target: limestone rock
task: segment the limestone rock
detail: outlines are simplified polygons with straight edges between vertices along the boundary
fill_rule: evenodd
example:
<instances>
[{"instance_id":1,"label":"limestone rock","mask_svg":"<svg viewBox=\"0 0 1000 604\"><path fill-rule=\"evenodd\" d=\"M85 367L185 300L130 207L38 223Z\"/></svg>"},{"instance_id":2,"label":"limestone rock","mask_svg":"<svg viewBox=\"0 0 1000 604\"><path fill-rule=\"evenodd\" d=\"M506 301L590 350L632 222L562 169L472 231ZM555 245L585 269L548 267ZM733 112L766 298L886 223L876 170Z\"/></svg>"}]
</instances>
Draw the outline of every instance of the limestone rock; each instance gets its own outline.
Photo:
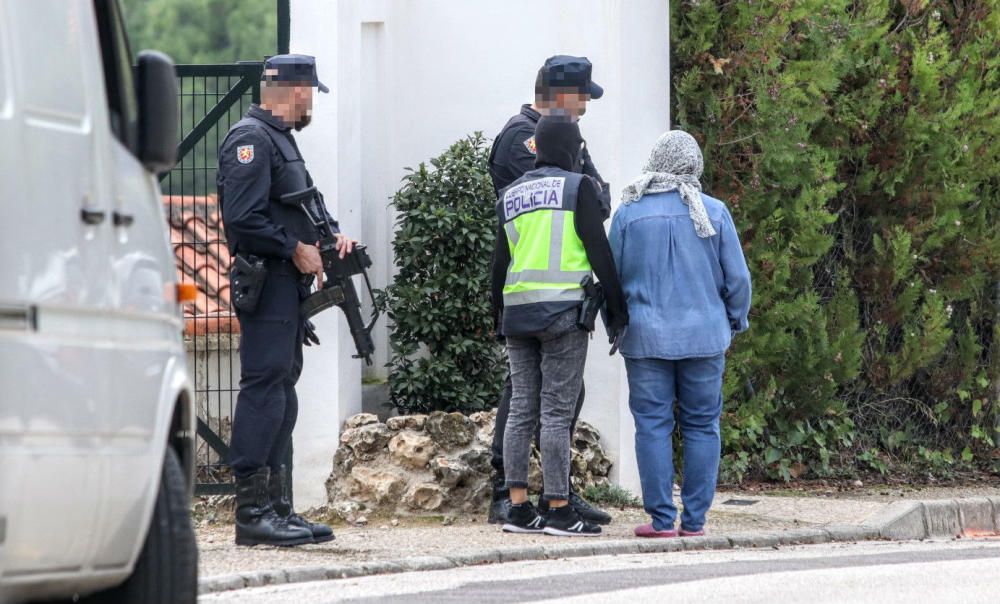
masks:
<instances>
[{"instance_id":1,"label":"limestone rock","mask_svg":"<svg viewBox=\"0 0 1000 604\"><path fill-rule=\"evenodd\" d=\"M466 485L473 471L462 461L455 459L450 459L440 455L431 461L430 466L438 484L445 489L467 486Z\"/></svg>"},{"instance_id":2,"label":"limestone rock","mask_svg":"<svg viewBox=\"0 0 1000 604\"><path fill-rule=\"evenodd\" d=\"M491 463L492 457L492 453L490 448L483 446L475 445L460 456L461 461L471 468L475 472L488 475L493 474L493 469Z\"/></svg>"},{"instance_id":3,"label":"limestone rock","mask_svg":"<svg viewBox=\"0 0 1000 604\"><path fill-rule=\"evenodd\" d=\"M494 430L496 414L496 410L488 412L478 412L469 416L469 419L477 426L476 439L480 443L488 446L492 445L494 434Z\"/></svg>"},{"instance_id":4,"label":"limestone rock","mask_svg":"<svg viewBox=\"0 0 1000 604\"><path fill-rule=\"evenodd\" d=\"M421 433L410 430L404 430L393 436L389 442L388 446L392 459L401 465L413 469L423 469L435 454L437 447L431 438Z\"/></svg>"},{"instance_id":5,"label":"limestone rock","mask_svg":"<svg viewBox=\"0 0 1000 604\"><path fill-rule=\"evenodd\" d=\"M361 413L349 417L345 422L344 427L345 429L357 428L366 425L379 423L378 417L376 415L368 413Z\"/></svg>"},{"instance_id":6,"label":"limestone rock","mask_svg":"<svg viewBox=\"0 0 1000 604\"><path fill-rule=\"evenodd\" d=\"M573 439L572 446L582 449L591 448L600 444L600 434L593 426L583 421L578 421L576 427Z\"/></svg>"},{"instance_id":7,"label":"limestone rock","mask_svg":"<svg viewBox=\"0 0 1000 604\"><path fill-rule=\"evenodd\" d=\"M430 414L426 419L425 428L429 435L445 450L455 449L470 444L476 434L476 426L469 418L458 412L448 413L437 411Z\"/></svg>"},{"instance_id":8,"label":"limestone rock","mask_svg":"<svg viewBox=\"0 0 1000 604\"><path fill-rule=\"evenodd\" d=\"M424 429L425 422L427 417L426 415L410 415L408 416L400 416L389 418L386 423L388 428L393 431L397 431L406 429L419 431Z\"/></svg>"},{"instance_id":9,"label":"limestone rock","mask_svg":"<svg viewBox=\"0 0 1000 604\"><path fill-rule=\"evenodd\" d=\"M384 449L389 439L389 430L384 424L374 423L348 429L341 434L340 442L350 448L357 460L366 461L371 461Z\"/></svg>"},{"instance_id":10,"label":"limestone rock","mask_svg":"<svg viewBox=\"0 0 1000 604\"><path fill-rule=\"evenodd\" d=\"M543 478L540 461L537 455L532 455L529 461L529 469L528 476L529 490L535 492L542 492L543 486Z\"/></svg>"},{"instance_id":11,"label":"limestone rock","mask_svg":"<svg viewBox=\"0 0 1000 604\"><path fill-rule=\"evenodd\" d=\"M392 470L379 469L358 465L350 473L351 483L348 494L354 499L359 499L374 502L378 504L394 504L403 492L406 485L404 477L399 473Z\"/></svg>"},{"instance_id":12,"label":"limestone rock","mask_svg":"<svg viewBox=\"0 0 1000 604\"><path fill-rule=\"evenodd\" d=\"M410 488L407 492L404 498L405 502L412 508L416 510L427 511L434 511L440 508L444 500L444 496L440 487L433 483L418 483Z\"/></svg>"}]
</instances>

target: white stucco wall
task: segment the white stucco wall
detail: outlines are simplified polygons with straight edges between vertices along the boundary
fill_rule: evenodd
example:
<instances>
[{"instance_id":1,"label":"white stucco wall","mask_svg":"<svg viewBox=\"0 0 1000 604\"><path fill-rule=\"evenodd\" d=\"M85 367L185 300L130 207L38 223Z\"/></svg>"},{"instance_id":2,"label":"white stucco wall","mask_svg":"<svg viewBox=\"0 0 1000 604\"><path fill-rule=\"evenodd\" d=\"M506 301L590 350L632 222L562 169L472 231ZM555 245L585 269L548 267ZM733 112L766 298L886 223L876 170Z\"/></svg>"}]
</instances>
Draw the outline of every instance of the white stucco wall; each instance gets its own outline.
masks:
<instances>
[{"instance_id":1,"label":"white stucco wall","mask_svg":"<svg viewBox=\"0 0 1000 604\"><path fill-rule=\"evenodd\" d=\"M316 99L313 124L297 136L313 176L345 231L368 244L376 265L372 273L377 287L392 278L392 215L387 205L407 168L443 152L452 142L479 129L492 138L521 104L532 101L535 73L546 57L556 54L584 55L594 63L594 79L606 89L603 99L592 103L580 125L597 166L616 196L625 182L637 174L655 139L669 126L669 22L666 0L291 0L291 51L316 55L320 77L332 90ZM306 350L306 367L299 387L300 415L295 437L296 495L300 507L323 503L322 482L329 473L342 419L361 410L361 363L350 358L352 346L339 313L328 312L318 317L323 347ZM596 425L616 462L613 474L620 484L638 493L624 369L620 358L608 358L607 338L600 329L592 341L586 376L588 395L582 418ZM384 318L375 340L379 351L373 376L384 375L386 336Z\"/></svg>"}]
</instances>

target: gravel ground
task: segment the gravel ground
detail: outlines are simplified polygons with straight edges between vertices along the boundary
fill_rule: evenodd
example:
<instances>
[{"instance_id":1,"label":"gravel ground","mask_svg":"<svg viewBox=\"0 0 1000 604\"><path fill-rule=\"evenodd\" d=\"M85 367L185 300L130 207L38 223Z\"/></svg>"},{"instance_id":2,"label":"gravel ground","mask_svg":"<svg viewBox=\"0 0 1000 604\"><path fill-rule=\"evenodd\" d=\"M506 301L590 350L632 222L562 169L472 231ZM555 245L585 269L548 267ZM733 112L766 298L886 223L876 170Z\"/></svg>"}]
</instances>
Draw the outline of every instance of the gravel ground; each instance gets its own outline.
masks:
<instances>
[{"instance_id":1,"label":"gravel ground","mask_svg":"<svg viewBox=\"0 0 1000 604\"><path fill-rule=\"evenodd\" d=\"M370 518L366 526L352 526L333 522L336 538L333 542L294 548L238 547L234 545L231 515L222 510L206 513L203 505L197 524L200 557L200 576L206 577L246 571L354 563L438 554L443 551L463 553L517 546L550 544L566 538L503 534L498 526L486 524L486 516ZM1000 486L977 485L973 486L915 488L874 486L857 488L849 495L839 491L785 489L749 490L718 493L708 519L707 529L710 533L733 536L743 533L762 531L772 532L841 523L856 524L884 509L889 503L903 499L943 499L987 496L1000 497ZM633 527L649 520L640 508L611 509L614 522L605 528L602 539L633 538ZM310 514L312 520L323 520L322 515Z\"/></svg>"},{"instance_id":2,"label":"gravel ground","mask_svg":"<svg viewBox=\"0 0 1000 604\"><path fill-rule=\"evenodd\" d=\"M499 526L487 524L483 517L459 517L452 520L438 517L422 518L400 518L394 527L391 519L373 519L364 527L334 525L336 539L329 543L292 548L254 547L237 547L233 542L233 526L227 523L206 524L198 529L200 575L204 577L255 570L352 563L436 554L444 550L454 553L467 553L510 546L542 545L565 539L550 536L510 535L502 533ZM740 532L797 528L802 524L721 511L710 513L709 528L716 533L734 534ZM603 539L632 537L633 526L649 521L648 517L639 509L613 510L614 520L611 525L604 527Z\"/></svg>"}]
</instances>

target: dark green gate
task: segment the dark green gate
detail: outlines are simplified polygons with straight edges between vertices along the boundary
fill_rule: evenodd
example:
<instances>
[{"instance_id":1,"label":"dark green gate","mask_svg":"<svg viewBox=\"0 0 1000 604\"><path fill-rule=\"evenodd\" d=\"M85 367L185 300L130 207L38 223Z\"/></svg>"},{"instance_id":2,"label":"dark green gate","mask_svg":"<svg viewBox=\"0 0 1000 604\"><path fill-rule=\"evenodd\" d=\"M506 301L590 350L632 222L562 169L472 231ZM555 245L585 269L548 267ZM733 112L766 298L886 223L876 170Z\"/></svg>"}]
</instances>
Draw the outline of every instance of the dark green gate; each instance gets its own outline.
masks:
<instances>
[{"instance_id":1,"label":"dark green gate","mask_svg":"<svg viewBox=\"0 0 1000 604\"><path fill-rule=\"evenodd\" d=\"M229 272L231 263L216 196L217 151L230 127L241 118L251 104L260 101L260 81L263 61L211 65L178 65L180 142L176 167L160 178L170 231L170 241L175 253L179 281L197 285L198 297L194 304L186 307L184 337L189 359L189 373L194 384L197 415L197 495L226 494L234 491L227 460L233 413L239 388L239 327L229 301ZM289 0L276 0L277 20L277 54L289 53L290 21Z\"/></svg>"},{"instance_id":2,"label":"dark green gate","mask_svg":"<svg viewBox=\"0 0 1000 604\"><path fill-rule=\"evenodd\" d=\"M251 103L259 102L261 61L234 64L177 66L181 136L177 163L173 170L161 176L161 185L180 280L198 286L198 299L185 309L185 341L196 400L197 418L197 495L232 493L232 483L227 464L229 439L239 380L238 342L239 327L229 301L229 272L231 261L226 244L216 192L217 151L230 127L240 119Z\"/></svg>"}]
</instances>

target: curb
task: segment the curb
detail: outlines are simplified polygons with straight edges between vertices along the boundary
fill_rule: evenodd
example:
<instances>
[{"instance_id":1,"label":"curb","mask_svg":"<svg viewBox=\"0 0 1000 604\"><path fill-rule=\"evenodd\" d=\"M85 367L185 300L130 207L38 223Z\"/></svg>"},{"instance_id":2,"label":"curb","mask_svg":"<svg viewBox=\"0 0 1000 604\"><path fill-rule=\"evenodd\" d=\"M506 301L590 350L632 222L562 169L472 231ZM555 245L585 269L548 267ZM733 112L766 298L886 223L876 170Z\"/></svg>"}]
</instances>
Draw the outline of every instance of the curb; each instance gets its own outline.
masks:
<instances>
[{"instance_id":1,"label":"curb","mask_svg":"<svg viewBox=\"0 0 1000 604\"><path fill-rule=\"evenodd\" d=\"M775 533L750 533L732 537L720 536L685 537L670 539L631 539L491 549L449 556L421 556L348 565L332 565L249 572L207 577L199 581L199 595L255 587L418 571L444 570L462 567L509 562L592 556L751 548L776 548L780 546L875 540L921 540L931 538L958 538L1000 534L1000 498L983 498L955 500L907 501L894 503L874 517L859 525L831 525L820 528L805 528Z\"/></svg>"}]
</instances>

